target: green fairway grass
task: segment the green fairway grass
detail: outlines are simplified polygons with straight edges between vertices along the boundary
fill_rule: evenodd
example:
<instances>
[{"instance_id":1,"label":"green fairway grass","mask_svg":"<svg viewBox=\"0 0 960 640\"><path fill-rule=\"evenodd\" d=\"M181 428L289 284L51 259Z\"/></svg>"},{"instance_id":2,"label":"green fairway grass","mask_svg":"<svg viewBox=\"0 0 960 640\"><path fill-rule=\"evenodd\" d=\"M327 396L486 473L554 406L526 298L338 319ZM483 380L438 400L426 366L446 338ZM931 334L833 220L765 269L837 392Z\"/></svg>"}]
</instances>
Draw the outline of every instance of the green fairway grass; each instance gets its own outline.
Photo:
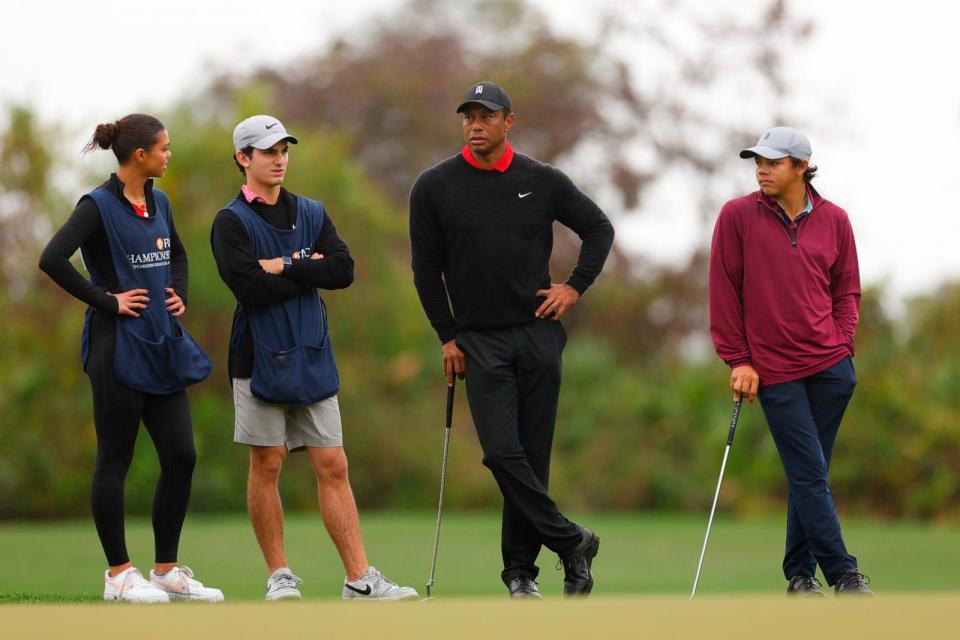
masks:
<instances>
[{"instance_id":1,"label":"green fairway grass","mask_svg":"<svg viewBox=\"0 0 960 640\"><path fill-rule=\"evenodd\" d=\"M595 595L662 594L680 596L690 591L707 517L617 514L581 514L576 517L601 535L601 550L594 564ZM0 541L4 569L0 574L0 603L96 601L102 589L102 572L106 568L93 524L89 521L0 524ZM843 530L848 544L878 592L960 591L960 527L858 520L846 517ZM721 518L715 523L700 585L700 594L781 594L786 585L780 570L785 525L778 519L735 521ZM192 567L201 581L222 589L228 600L260 600L265 592L266 569L247 519L241 515L188 517L182 540L180 561ZM506 591L500 581L499 514L450 513L444 516L434 596L439 600L472 597L503 597ZM424 595L429 569L435 519L434 513L362 513L362 528L371 563L402 584L413 586ZM292 568L304 581L301 590L306 599L339 599L344 570L317 514L293 514L286 519L287 556ZM149 520L128 518L128 545L133 562L146 574L153 564L153 541ZM563 572L555 570L556 557L545 550L541 555L540 589L547 598L560 598Z\"/></svg>"},{"instance_id":2,"label":"green fairway grass","mask_svg":"<svg viewBox=\"0 0 960 640\"><path fill-rule=\"evenodd\" d=\"M370 604L315 601L293 603L237 602L218 604L126 605L13 605L0 609L4 638L68 638L72 640L151 639L165 640L306 638L364 638L433 640L537 638L591 640L598 638L782 640L820 638L868 638L872 640L951 637L960 596L943 594L898 595L867 599L804 601L778 596L710 596L691 602L684 596L606 596L571 602L557 598L534 602L513 602L500 598L446 599L423 603Z\"/></svg>"}]
</instances>

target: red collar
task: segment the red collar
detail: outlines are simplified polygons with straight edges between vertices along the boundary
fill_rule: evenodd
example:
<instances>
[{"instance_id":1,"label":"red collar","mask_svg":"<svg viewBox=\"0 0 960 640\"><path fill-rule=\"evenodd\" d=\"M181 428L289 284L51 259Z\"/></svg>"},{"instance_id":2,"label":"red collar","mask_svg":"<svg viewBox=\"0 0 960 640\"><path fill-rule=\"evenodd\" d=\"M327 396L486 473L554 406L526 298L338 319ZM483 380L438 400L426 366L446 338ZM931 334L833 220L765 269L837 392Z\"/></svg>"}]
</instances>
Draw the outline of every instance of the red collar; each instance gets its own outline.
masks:
<instances>
[{"instance_id":1,"label":"red collar","mask_svg":"<svg viewBox=\"0 0 960 640\"><path fill-rule=\"evenodd\" d=\"M489 171L496 171L502 173L506 172L511 164L515 154L508 140L504 152L494 165L487 167L480 164L473 155L468 145L464 146L461 152L461 155L465 161L473 167L477 169Z\"/></svg>"}]
</instances>

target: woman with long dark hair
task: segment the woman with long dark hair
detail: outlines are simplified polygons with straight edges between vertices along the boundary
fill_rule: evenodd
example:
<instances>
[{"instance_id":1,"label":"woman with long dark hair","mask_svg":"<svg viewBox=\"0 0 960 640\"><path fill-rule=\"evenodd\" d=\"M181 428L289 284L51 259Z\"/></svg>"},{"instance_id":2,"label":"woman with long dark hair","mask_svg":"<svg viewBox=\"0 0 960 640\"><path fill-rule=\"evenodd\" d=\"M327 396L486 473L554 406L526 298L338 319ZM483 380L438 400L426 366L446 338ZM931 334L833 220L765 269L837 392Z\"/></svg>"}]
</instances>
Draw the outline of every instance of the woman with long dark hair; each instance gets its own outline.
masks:
<instances>
[{"instance_id":1,"label":"woman with long dark hair","mask_svg":"<svg viewBox=\"0 0 960 640\"><path fill-rule=\"evenodd\" d=\"M222 591L202 586L189 568L177 565L179 540L188 502L196 456L186 387L207 377L210 361L177 320L186 310L188 274L186 253L174 226L169 199L152 181L164 175L171 152L168 131L158 119L144 114L132 114L111 123L98 125L85 150L112 149L120 166L103 184L81 198L72 214L44 248L39 267L67 292L89 305L85 317L81 348L83 365L92 386L97 452L91 490L92 515L110 568L105 573L104 599L138 602L164 602L174 599L222 601ZM152 518L155 540L155 565L147 580L132 564L127 553L124 528L124 485L141 421L145 426L157 450L161 469L153 501ZM69 261L78 248L91 279L86 279Z\"/></svg>"}]
</instances>

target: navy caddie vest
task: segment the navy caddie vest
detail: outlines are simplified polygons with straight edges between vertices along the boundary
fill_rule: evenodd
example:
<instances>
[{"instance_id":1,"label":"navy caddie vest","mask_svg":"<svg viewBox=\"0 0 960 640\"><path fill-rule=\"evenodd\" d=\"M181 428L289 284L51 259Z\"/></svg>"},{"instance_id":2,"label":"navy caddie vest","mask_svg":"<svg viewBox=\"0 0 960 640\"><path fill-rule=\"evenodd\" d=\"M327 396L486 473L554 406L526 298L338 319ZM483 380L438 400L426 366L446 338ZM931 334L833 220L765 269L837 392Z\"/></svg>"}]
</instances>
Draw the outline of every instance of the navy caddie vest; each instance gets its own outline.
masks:
<instances>
[{"instance_id":1,"label":"navy caddie vest","mask_svg":"<svg viewBox=\"0 0 960 640\"><path fill-rule=\"evenodd\" d=\"M156 211L152 218L141 218L123 204L118 197L102 186L88 194L97 204L110 246L112 262L122 291L142 288L148 291L149 302L137 318L117 314L116 319L116 343L114 369L117 380L124 385L150 394L170 394L203 380L209 375L212 366L209 358L166 307L167 288L171 287L170 246L171 211L167 195L157 188L153 189ZM89 352L89 325L92 312L91 307L85 316L82 350L84 366ZM91 281L106 290L107 285L99 273L90 271Z\"/></svg>"},{"instance_id":2,"label":"navy caddie vest","mask_svg":"<svg viewBox=\"0 0 960 640\"><path fill-rule=\"evenodd\" d=\"M288 298L281 302L261 307L246 307L238 302L238 312L235 316L233 333L235 341L243 333L245 324L249 326L254 346L251 392L261 400L281 404L308 405L333 396L339 391L339 378L329 334L325 305L316 288L306 294ZM296 221L292 229L284 230L271 225L249 207L247 203L237 198L228 203L225 208L233 212L244 226L257 259L272 259L300 252L305 256L309 255L325 220L325 210L320 202L298 196Z\"/></svg>"}]
</instances>

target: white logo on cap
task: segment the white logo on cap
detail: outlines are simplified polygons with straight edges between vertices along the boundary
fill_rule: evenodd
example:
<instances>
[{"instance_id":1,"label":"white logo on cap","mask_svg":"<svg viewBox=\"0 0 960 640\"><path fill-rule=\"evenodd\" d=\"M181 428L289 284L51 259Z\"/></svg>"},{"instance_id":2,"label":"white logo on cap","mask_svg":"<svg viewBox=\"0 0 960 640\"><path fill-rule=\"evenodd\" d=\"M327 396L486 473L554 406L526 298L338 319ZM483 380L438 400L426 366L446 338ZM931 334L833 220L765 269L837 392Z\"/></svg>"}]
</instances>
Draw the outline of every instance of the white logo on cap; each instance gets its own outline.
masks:
<instances>
[{"instance_id":1,"label":"white logo on cap","mask_svg":"<svg viewBox=\"0 0 960 640\"><path fill-rule=\"evenodd\" d=\"M475 90L475 95L477 95L482 94L483 90L483 86L482 85L478 85Z\"/></svg>"}]
</instances>

